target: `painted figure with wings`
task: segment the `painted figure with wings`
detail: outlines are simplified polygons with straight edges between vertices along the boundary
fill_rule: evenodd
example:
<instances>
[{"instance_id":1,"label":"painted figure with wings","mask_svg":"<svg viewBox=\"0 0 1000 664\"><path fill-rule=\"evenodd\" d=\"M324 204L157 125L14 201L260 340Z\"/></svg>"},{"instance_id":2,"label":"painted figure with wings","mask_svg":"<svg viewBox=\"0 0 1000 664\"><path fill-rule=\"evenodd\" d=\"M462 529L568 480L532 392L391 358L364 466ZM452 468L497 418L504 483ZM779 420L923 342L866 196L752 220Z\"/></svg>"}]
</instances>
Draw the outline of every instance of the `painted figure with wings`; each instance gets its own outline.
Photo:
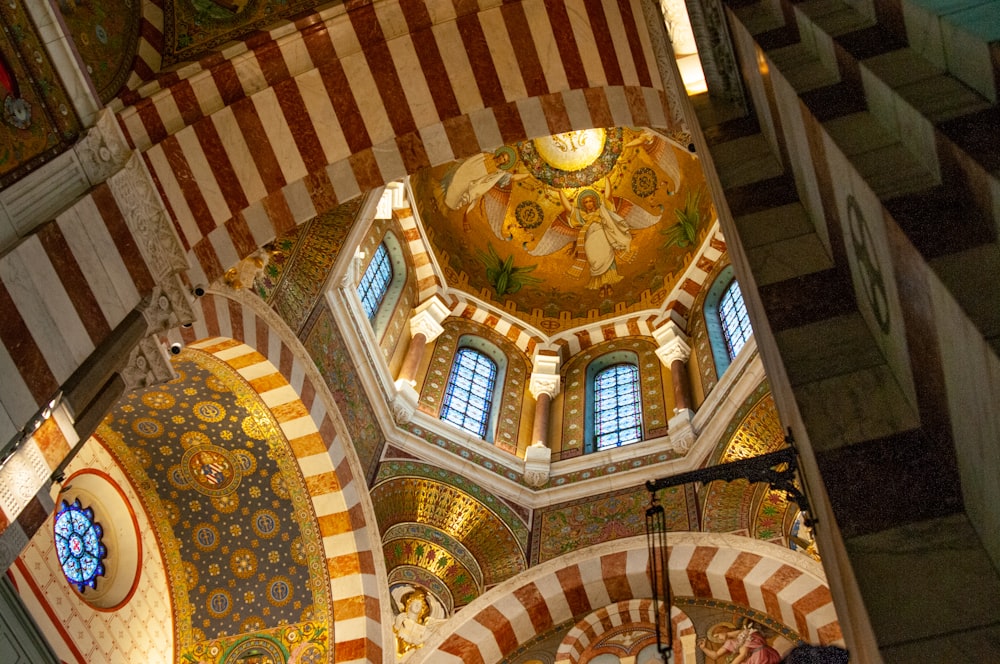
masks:
<instances>
[{"instance_id":1,"label":"painted figure with wings","mask_svg":"<svg viewBox=\"0 0 1000 664\"><path fill-rule=\"evenodd\" d=\"M610 182L606 179L603 198L596 190L588 188L579 193L574 204L562 189L558 190L564 211L553 222L534 248L529 253L535 256L545 256L571 244L575 259L568 271L569 276L579 277L585 268L589 268L588 289L598 290L602 296L610 295L612 285L623 280L617 269L618 263L627 263L635 256L632 247L632 230L650 227L661 219L660 215L651 213L625 199L613 196Z\"/></svg>"}]
</instances>

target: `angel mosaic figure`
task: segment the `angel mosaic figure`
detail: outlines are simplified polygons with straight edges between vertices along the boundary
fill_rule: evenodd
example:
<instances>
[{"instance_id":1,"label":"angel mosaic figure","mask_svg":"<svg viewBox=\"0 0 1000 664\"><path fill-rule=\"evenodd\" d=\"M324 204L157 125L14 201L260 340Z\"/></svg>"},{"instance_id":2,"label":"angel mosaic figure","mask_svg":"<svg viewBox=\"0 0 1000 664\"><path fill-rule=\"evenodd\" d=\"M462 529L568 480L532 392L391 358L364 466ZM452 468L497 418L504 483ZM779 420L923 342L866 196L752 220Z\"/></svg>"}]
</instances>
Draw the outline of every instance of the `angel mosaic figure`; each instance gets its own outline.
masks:
<instances>
[{"instance_id":1,"label":"angel mosaic figure","mask_svg":"<svg viewBox=\"0 0 1000 664\"><path fill-rule=\"evenodd\" d=\"M569 276L581 276L585 267L589 267L588 289L598 290L602 296L610 295L612 285L623 280L617 269L619 263L628 263L635 255L632 245L632 230L645 228L658 222L660 217L617 197L612 196L610 181L606 180L603 197L593 189L587 188L578 194L574 205L561 188L559 193L564 212L550 226L530 254L537 256L548 255L572 243L576 259L568 271Z\"/></svg>"},{"instance_id":2,"label":"angel mosaic figure","mask_svg":"<svg viewBox=\"0 0 1000 664\"><path fill-rule=\"evenodd\" d=\"M490 220L496 234L500 236L498 224L502 224L504 214L509 197L509 189L512 182L529 177L525 173L516 173L514 169L517 160L515 151L510 146L502 146L494 154L483 153L469 157L441 180L444 191L444 202L452 210L464 209L466 216L488 193L492 198L487 203L493 202L500 208L497 210L485 209L485 216Z\"/></svg>"},{"instance_id":3,"label":"angel mosaic figure","mask_svg":"<svg viewBox=\"0 0 1000 664\"><path fill-rule=\"evenodd\" d=\"M708 639L704 637L698 640L698 646L707 658L715 662L718 658L732 654L736 654L727 664L779 664L782 659L781 654L768 644L762 633L758 630L753 622L747 620L740 629L726 631L721 634L725 639L721 647L713 651L707 648ZM719 626L710 627L710 633Z\"/></svg>"}]
</instances>

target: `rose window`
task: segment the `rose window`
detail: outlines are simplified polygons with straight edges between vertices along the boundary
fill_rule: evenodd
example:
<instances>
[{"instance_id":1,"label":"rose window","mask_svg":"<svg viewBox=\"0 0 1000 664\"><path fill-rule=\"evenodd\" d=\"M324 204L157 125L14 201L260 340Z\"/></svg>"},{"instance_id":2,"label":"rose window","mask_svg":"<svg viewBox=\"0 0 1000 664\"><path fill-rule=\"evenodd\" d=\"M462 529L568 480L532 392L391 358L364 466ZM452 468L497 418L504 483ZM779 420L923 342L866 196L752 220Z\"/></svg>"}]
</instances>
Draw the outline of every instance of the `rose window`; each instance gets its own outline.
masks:
<instances>
[{"instance_id":1,"label":"rose window","mask_svg":"<svg viewBox=\"0 0 1000 664\"><path fill-rule=\"evenodd\" d=\"M78 498L71 505L63 500L54 521L54 536L58 558L67 580L82 592L85 587L96 589L97 576L104 576L103 560L107 554L107 550L102 542L103 528L94 521L94 514L91 508L83 508Z\"/></svg>"}]
</instances>

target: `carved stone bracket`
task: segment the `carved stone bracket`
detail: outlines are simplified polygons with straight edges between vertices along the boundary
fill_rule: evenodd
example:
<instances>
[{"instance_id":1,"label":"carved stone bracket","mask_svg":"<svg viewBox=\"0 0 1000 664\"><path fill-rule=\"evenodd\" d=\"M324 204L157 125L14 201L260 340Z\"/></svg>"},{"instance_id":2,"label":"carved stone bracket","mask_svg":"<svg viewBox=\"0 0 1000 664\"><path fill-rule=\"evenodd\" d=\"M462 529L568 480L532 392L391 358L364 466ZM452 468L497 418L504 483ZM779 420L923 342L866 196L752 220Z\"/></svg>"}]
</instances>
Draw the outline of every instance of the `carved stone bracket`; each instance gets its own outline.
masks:
<instances>
[{"instance_id":1,"label":"carved stone bracket","mask_svg":"<svg viewBox=\"0 0 1000 664\"><path fill-rule=\"evenodd\" d=\"M551 457L551 450L544 444L540 442L536 442L525 450L524 467L524 472L523 476L525 481L529 486L540 487L548 481L550 473Z\"/></svg>"},{"instance_id":2,"label":"carved stone bracket","mask_svg":"<svg viewBox=\"0 0 1000 664\"><path fill-rule=\"evenodd\" d=\"M132 351L125 365L120 372L128 390L136 390L164 383L177 377L170 362L168 353L164 345L155 334L142 339Z\"/></svg>"},{"instance_id":3,"label":"carved stone bracket","mask_svg":"<svg viewBox=\"0 0 1000 664\"><path fill-rule=\"evenodd\" d=\"M153 292L140 304L139 308L144 317L151 332L164 332L181 324L195 321L195 315L186 289L179 276L175 274L167 277L154 287Z\"/></svg>"},{"instance_id":4,"label":"carved stone bracket","mask_svg":"<svg viewBox=\"0 0 1000 664\"><path fill-rule=\"evenodd\" d=\"M409 422L416 411L419 395L411 384L407 380L396 380L395 385L397 392L391 403L393 417L395 422L399 425L403 425Z\"/></svg>"},{"instance_id":5,"label":"carved stone bracket","mask_svg":"<svg viewBox=\"0 0 1000 664\"><path fill-rule=\"evenodd\" d=\"M92 186L105 181L123 168L129 159L131 153L113 113L103 108L98 114L96 123L77 144L74 149L86 176Z\"/></svg>"},{"instance_id":6,"label":"carved stone bracket","mask_svg":"<svg viewBox=\"0 0 1000 664\"><path fill-rule=\"evenodd\" d=\"M189 266L185 253L155 186L138 152L128 159L123 169L111 176L107 181L141 253L155 280L159 282L169 275L187 270Z\"/></svg>"},{"instance_id":7,"label":"carved stone bracket","mask_svg":"<svg viewBox=\"0 0 1000 664\"><path fill-rule=\"evenodd\" d=\"M671 447L676 451L682 453L686 453L692 446L697 436L692 423L693 411L686 408L680 410L672 417L668 420L668 430Z\"/></svg>"}]
</instances>

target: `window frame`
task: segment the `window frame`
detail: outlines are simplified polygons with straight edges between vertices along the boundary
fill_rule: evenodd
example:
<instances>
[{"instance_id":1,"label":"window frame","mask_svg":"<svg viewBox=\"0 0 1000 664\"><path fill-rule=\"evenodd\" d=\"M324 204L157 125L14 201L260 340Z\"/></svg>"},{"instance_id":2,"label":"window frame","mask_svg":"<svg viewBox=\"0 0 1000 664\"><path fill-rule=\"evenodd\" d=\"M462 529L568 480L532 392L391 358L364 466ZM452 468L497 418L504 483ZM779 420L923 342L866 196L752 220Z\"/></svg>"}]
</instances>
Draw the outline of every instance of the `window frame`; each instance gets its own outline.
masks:
<instances>
[{"instance_id":1,"label":"window frame","mask_svg":"<svg viewBox=\"0 0 1000 664\"><path fill-rule=\"evenodd\" d=\"M473 335L462 335L459 339L455 350L441 402L441 407L438 414L440 420L452 424L473 435L479 437L488 442L494 442L506 379L507 357L501 349L491 342L481 337ZM482 435L468 428L449 419L445 419L445 409L450 407L449 401L452 385L452 380L456 373L456 363L460 354L464 350L475 352L490 361L495 367L492 389L488 401L488 410L486 420L484 424L485 430Z\"/></svg>"},{"instance_id":2,"label":"window frame","mask_svg":"<svg viewBox=\"0 0 1000 664\"><path fill-rule=\"evenodd\" d=\"M365 313L361 293L361 286L368 271L374 262L379 246L384 246L390 263L391 277L386 290L376 308L374 316L368 318L377 339L381 339L388 327L390 321L401 296L407 277L407 268L402 246L393 230L387 230L367 263L358 278L358 283L354 290L363 314Z\"/></svg>"},{"instance_id":3,"label":"window frame","mask_svg":"<svg viewBox=\"0 0 1000 664\"><path fill-rule=\"evenodd\" d=\"M731 356L723 326L721 315L721 300L734 281L738 285L732 264L723 269L712 283L706 296L703 311L709 344L715 365L717 378L721 379L737 355ZM753 329L750 323L748 341L753 337Z\"/></svg>"},{"instance_id":4,"label":"window frame","mask_svg":"<svg viewBox=\"0 0 1000 664\"><path fill-rule=\"evenodd\" d=\"M585 376L586 384L585 397L584 454L611 450L643 441L646 434L644 421L645 407L642 386L642 375L638 354L629 350L616 350L604 354L593 360L587 365ZM596 385L598 376L608 369L622 364L632 366L635 370L635 386L638 410L637 415L639 434L637 439L624 443L620 443L602 449L598 448L596 437L597 421L597 392Z\"/></svg>"}]
</instances>

